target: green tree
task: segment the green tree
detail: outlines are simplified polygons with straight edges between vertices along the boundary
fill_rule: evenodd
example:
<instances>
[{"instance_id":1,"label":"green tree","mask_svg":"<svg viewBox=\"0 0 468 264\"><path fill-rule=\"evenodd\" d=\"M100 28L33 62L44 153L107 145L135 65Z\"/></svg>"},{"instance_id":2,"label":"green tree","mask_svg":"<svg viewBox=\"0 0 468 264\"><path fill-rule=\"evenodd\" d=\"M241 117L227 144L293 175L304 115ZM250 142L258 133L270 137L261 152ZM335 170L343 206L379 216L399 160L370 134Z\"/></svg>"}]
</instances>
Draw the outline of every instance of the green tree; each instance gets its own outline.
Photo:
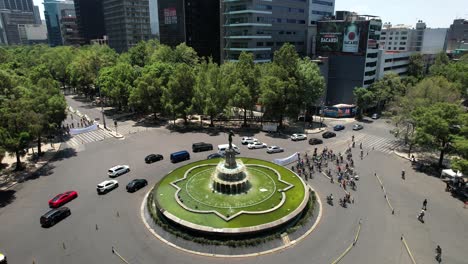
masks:
<instances>
[{"instance_id":1,"label":"green tree","mask_svg":"<svg viewBox=\"0 0 468 264\"><path fill-rule=\"evenodd\" d=\"M135 46L129 49L128 53L129 55L129 61L132 66L136 66L143 67L147 64L149 64L150 58L151 56L155 51L160 43L156 40L150 40L148 41L141 41Z\"/></svg>"},{"instance_id":2,"label":"green tree","mask_svg":"<svg viewBox=\"0 0 468 264\"><path fill-rule=\"evenodd\" d=\"M46 51L42 57L43 65L45 65L50 72L54 80L59 81L64 89L65 86L70 84L70 76L68 71L67 73L67 67L74 59L75 55L74 54L78 51L74 48L69 46L58 46L60 47L50 48Z\"/></svg>"},{"instance_id":3,"label":"green tree","mask_svg":"<svg viewBox=\"0 0 468 264\"><path fill-rule=\"evenodd\" d=\"M210 116L210 126L214 126L213 121L214 117L218 114L224 112L228 99L226 95L228 91L222 84L223 74L222 76L220 67L210 59L202 61L197 68L197 74L194 91L194 96L192 102L194 110L201 114L208 115Z\"/></svg>"},{"instance_id":4,"label":"green tree","mask_svg":"<svg viewBox=\"0 0 468 264\"><path fill-rule=\"evenodd\" d=\"M175 63L173 64L180 63L184 63L193 66L197 64L199 60L198 56L195 50L184 43L177 45L173 50L171 47L164 45L159 45L151 56L151 62L156 62Z\"/></svg>"},{"instance_id":5,"label":"green tree","mask_svg":"<svg viewBox=\"0 0 468 264\"><path fill-rule=\"evenodd\" d=\"M162 100L164 107L169 113L171 113L174 119L174 125L176 119L178 115L182 116L186 125L188 116L192 111L192 105L193 91L195 82L195 78L194 73L192 67L186 64L176 64L174 71L170 78L167 87L163 90Z\"/></svg>"},{"instance_id":6,"label":"green tree","mask_svg":"<svg viewBox=\"0 0 468 264\"><path fill-rule=\"evenodd\" d=\"M461 117L460 131L454 138L453 145L452 145L455 150L455 153L459 155L459 157L452 160L452 167L453 169L461 171L464 175L468 175L468 114L464 113Z\"/></svg>"},{"instance_id":7,"label":"green tree","mask_svg":"<svg viewBox=\"0 0 468 264\"><path fill-rule=\"evenodd\" d=\"M408 75L411 76L415 77L416 79L420 80L424 77L425 73L425 63L423 58L421 54L417 53L410 56L408 68Z\"/></svg>"},{"instance_id":8,"label":"green tree","mask_svg":"<svg viewBox=\"0 0 468 264\"><path fill-rule=\"evenodd\" d=\"M317 103L317 102L323 95L325 88L325 81L323 76L321 75L320 70L317 64L313 62L307 57L298 60L298 85L299 89L301 89L300 93L302 94L301 98L306 110L309 110L311 106Z\"/></svg>"},{"instance_id":9,"label":"green tree","mask_svg":"<svg viewBox=\"0 0 468 264\"><path fill-rule=\"evenodd\" d=\"M406 91L406 86L398 75L394 73L389 73L391 74L387 74L381 79L372 84L368 89L373 92L375 96L375 100L377 101L377 105L378 111L382 110L386 103L392 101L396 97L405 95Z\"/></svg>"},{"instance_id":10,"label":"green tree","mask_svg":"<svg viewBox=\"0 0 468 264\"><path fill-rule=\"evenodd\" d=\"M358 110L358 114L357 119L362 119L364 111L374 102L375 98L375 94L370 90L366 88L360 87L356 87L353 92L354 96L355 96L356 104Z\"/></svg>"},{"instance_id":11,"label":"green tree","mask_svg":"<svg viewBox=\"0 0 468 264\"><path fill-rule=\"evenodd\" d=\"M135 82L135 88L131 91L129 101L131 105L140 109L144 112L149 112L154 114L154 118L157 119L157 113L163 110L161 99L163 91L167 86L170 77L174 70L172 65L166 63L158 62L144 67L140 76Z\"/></svg>"},{"instance_id":12,"label":"green tree","mask_svg":"<svg viewBox=\"0 0 468 264\"><path fill-rule=\"evenodd\" d=\"M413 115L415 116L416 124L416 141L419 145L433 147L437 148L440 152L439 161L438 165L441 168L443 164L444 154L448 151L449 147L454 141L455 137L451 129L454 125L459 125L462 112L459 105L447 103L437 103L427 107L420 107L414 111Z\"/></svg>"},{"instance_id":13,"label":"green tree","mask_svg":"<svg viewBox=\"0 0 468 264\"><path fill-rule=\"evenodd\" d=\"M134 86L134 82L137 77L137 73L134 68L130 64L119 62L114 66L106 67L101 69L98 79L96 80L96 84L100 87L102 95L110 98L118 107L120 109L126 108L128 105L128 100L132 91Z\"/></svg>"}]
</instances>

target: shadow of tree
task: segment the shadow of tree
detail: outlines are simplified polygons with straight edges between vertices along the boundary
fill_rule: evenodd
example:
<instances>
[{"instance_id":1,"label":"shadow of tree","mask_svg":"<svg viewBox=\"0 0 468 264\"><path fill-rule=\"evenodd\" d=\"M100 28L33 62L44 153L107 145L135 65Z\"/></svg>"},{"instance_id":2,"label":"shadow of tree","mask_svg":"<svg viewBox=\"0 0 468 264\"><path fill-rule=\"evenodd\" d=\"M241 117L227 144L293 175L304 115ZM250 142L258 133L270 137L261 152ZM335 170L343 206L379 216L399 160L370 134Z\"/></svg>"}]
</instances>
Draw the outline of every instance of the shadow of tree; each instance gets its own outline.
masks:
<instances>
[{"instance_id":1,"label":"shadow of tree","mask_svg":"<svg viewBox=\"0 0 468 264\"><path fill-rule=\"evenodd\" d=\"M16 191L12 190L8 190L4 191L0 191L0 208L2 208L10 204L16 199L16 194L15 196Z\"/></svg>"}]
</instances>

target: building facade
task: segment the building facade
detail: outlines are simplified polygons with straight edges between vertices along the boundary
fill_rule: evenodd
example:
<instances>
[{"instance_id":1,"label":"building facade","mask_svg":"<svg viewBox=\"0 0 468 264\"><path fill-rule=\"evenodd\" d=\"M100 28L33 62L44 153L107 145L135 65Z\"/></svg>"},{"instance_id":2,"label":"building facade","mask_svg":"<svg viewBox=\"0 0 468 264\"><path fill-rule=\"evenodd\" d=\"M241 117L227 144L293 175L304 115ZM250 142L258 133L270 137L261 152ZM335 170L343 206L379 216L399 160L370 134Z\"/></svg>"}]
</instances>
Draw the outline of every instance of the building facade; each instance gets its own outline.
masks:
<instances>
[{"instance_id":1,"label":"building facade","mask_svg":"<svg viewBox=\"0 0 468 264\"><path fill-rule=\"evenodd\" d=\"M402 51L404 52L396 51L389 51L382 49L379 50L377 65L377 79L383 79L384 75L389 73L393 73L397 74L402 77L407 76L410 56L416 52L410 51Z\"/></svg>"},{"instance_id":2,"label":"building facade","mask_svg":"<svg viewBox=\"0 0 468 264\"><path fill-rule=\"evenodd\" d=\"M199 56L206 57L212 57L215 62L220 62L220 4L219 0L179 0L175 1L167 0L158 0L160 41L163 44L174 46L184 42L195 50Z\"/></svg>"},{"instance_id":3,"label":"building facade","mask_svg":"<svg viewBox=\"0 0 468 264\"><path fill-rule=\"evenodd\" d=\"M315 43L316 45L317 31L317 22L325 17L331 17L334 15L335 5L335 0L309 0L308 22L307 41L307 55L311 57L315 57L316 53L316 48Z\"/></svg>"},{"instance_id":4,"label":"building facade","mask_svg":"<svg viewBox=\"0 0 468 264\"><path fill-rule=\"evenodd\" d=\"M328 79L327 94L325 102L326 105L344 104L354 104L354 98L353 91L355 87L367 87L376 81L377 77L377 68L379 48L379 42L382 24L381 20L377 17L373 16L362 16L355 13L343 11L337 11L335 18L325 19L317 22L318 31L317 40L317 56L328 57Z\"/></svg>"},{"instance_id":5,"label":"building facade","mask_svg":"<svg viewBox=\"0 0 468 264\"><path fill-rule=\"evenodd\" d=\"M43 44L47 44L47 29L45 24L19 24L18 27L21 44L26 45Z\"/></svg>"},{"instance_id":6,"label":"building facade","mask_svg":"<svg viewBox=\"0 0 468 264\"><path fill-rule=\"evenodd\" d=\"M466 19L455 19L448 31L447 51L451 52L456 50L459 49L468 49L468 20Z\"/></svg>"},{"instance_id":7,"label":"building facade","mask_svg":"<svg viewBox=\"0 0 468 264\"><path fill-rule=\"evenodd\" d=\"M103 9L105 26L105 30L108 37L109 46L119 52L123 52L136 45L141 41L150 39L151 37L149 6L149 0L143 0L135 1L133 0L103 0Z\"/></svg>"},{"instance_id":8,"label":"building facade","mask_svg":"<svg viewBox=\"0 0 468 264\"><path fill-rule=\"evenodd\" d=\"M34 6L33 8L34 20L34 24L42 24L42 19L41 21L39 6Z\"/></svg>"},{"instance_id":9,"label":"building facade","mask_svg":"<svg viewBox=\"0 0 468 264\"><path fill-rule=\"evenodd\" d=\"M150 23L151 33L153 37L155 37L159 39L160 32L159 31L159 15L158 0L149 0L149 5Z\"/></svg>"},{"instance_id":10,"label":"building facade","mask_svg":"<svg viewBox=\"0 0 468 264\"><path fill-rule=\"evenodd\" d=\"M401 25L401 24L393 26L390 24L384 24L381 34L380 43L380 49L388 51L397 51L401 52L410 51L411 47L411 35L413 31L412 27L408 25Z\"/></svg>"},{"instance_id":11,"label":"building facade","mask_svg":"<svg viewBox=\"0 0 468 264\"><path fill-rule=\"evenodd\" d=\"M102 39L106 35L105 28L104 20L103 7L102 0L74 0L74 3L78 28L81 37L86 44L90 44L91 40L98 39Z\"/></svg>"},{"instance_id":12,"label":"building facade","mask_svg":"<svg viewBox=\"0 0 468 264\"><path fill-rule=\"evenodd\" d=\"M70 23L76 23L76 17L75 13L74 2L70 0L44 0L44 14L46 22L48 35L49 45L53 47L56 46L60 46L66 44L64 38L65 36L69 36L67 30L63 31L65 29L70 28ZM64 27L61 23L65 21L68 25Z\"/></svg>"},{"instance_id":13,"label":"building facade","mask_svg":"<svg viewBox=\"0 0 468 264\"><path fill-rule=\"evenodd\" d=\"M0 44L9 45L17 45L21 44L21 40L19 35L18 26L20 24L34 24L34 8L32 0L0 0Z\"/></svg>"},{"instance_id":14,"label":"building facade","mask_svg":"<svg viewBox=\"0 0 468 264\"><path fill-rule=\"evenodd\" d=\"M268 62L272 61L274 51L278 50L284 43L290 43L294 45L298 53L302 56L307 55L307 34L309 22L308 14L309 4L306 0L274 0L270 1L254 0L243 0L239 1L222 1L221 4L221 52L223 61L236 61L242 51L250 52L254 54L255 62Z\"/></svg>"},{"instance_id":15,"label":"building facade","mask_svg":"<svg viewBox=\"0 0 468 264\"><path fill-rule=\"evenodd\" d=\"M60 22L62 39L63 41L63 45L70 45L74 46L83 45L85 41L81 38L80 33L78 28L78 24L76 15L75 10L65 9L61 11L61 17Z\"/></svg>"}]
</instances>

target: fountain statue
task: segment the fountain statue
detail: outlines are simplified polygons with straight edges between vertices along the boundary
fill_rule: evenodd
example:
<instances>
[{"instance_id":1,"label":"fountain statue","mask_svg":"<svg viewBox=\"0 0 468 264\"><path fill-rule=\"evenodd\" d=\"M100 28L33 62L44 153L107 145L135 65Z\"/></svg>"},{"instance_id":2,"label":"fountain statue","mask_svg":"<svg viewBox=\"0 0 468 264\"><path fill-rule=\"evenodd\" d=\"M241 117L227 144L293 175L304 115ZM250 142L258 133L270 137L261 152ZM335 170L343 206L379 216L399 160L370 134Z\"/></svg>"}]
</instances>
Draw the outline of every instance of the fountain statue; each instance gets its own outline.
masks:
<instances>
[{"instance_id":1,"label":"fountain statue","mask_svg":"<svg viewBox=\"0 0 468 264\"><path fill-rule=\"evenodd\" d=\"M229 148L225 150L225 160L220 162L217 166L215 171L212 176L212 184L213 190L221 193L230 194L236 194L243 193L247 192L250 186L249 181L249 176L246 169L245 165L240 161L236 161L235 157L236 153L232 146L232 139L234 135L232 129L229 133Z\"/></svg>"}]
</instances>

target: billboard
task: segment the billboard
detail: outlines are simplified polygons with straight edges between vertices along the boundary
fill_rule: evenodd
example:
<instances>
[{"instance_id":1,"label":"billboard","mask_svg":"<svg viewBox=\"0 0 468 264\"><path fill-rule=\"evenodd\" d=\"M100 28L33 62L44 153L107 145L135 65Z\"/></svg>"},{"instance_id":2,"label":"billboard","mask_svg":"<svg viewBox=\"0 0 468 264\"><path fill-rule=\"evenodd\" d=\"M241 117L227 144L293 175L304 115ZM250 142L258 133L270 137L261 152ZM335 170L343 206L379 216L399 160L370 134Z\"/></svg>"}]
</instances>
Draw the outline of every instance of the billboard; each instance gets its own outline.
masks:
<instances>
[{"instance_id":1,"label":"billboard","mask_svg":"<svg viewBox=\"0 0 468 264\"><path fill-rule=\"evenodd\" d=\"M361 55L366 53L369 23L369 21L319 21L318 24L317 52L343 53L347 53Z\"/></svg>"},{"instance_id":2,"label":"billboard","mask_svg":"<svg viewBox=\"0 0 468 264\"><path fill-rule=\"evenodd\" d=\"M167 25L173 24L177 24L177 15L176 8L171 7L169 8L164 8L164 23Z\"/></svg>"}]
</instances>

